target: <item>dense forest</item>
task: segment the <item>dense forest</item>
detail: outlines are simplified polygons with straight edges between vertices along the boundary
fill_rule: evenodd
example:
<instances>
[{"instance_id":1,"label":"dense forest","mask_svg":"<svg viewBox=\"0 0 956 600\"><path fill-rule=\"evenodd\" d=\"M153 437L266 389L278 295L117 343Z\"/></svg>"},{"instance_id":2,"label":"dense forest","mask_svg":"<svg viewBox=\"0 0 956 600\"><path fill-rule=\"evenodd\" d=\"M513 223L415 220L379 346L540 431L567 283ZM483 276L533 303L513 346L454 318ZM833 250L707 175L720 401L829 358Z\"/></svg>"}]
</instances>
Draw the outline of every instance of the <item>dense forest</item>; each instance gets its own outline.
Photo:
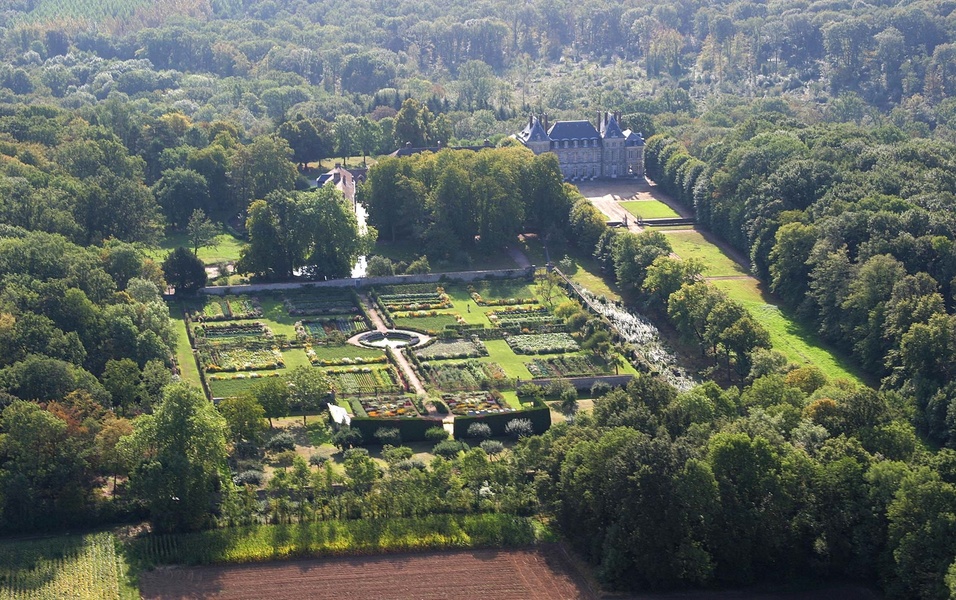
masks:
<instances>
[{"instance_id":1,"label":"dense forest","mask_svg":"<svg viewBox=\"0 0 956 600\"><path fill-rule=\"evenodd\" d=\"M0 427L0 532L21 532L151 519L156 530L173 531L263 522L414 518L432 514L539 515L551 521L610 589L645 590L834 577L877 583L890 598L956 598L956 168L956 4L949 2L565 2L339 2L210 0L91 2L3 0L0 4ZM195 251L223 226L245 240L237 269L263 279L343 277L378 237L408 244L431 259L463 263L530 230L592 256L631 302L668 323L702 358L714 380L682 393L651 375L638 376L625 390L595 390L594 408L539 436L518 435L512 450L478 430L466 443L440 439L431 464L415 459L398 438L383 451L384 467L347 435L338 435L344 470L291 458L268 484L269 501L258 503L244 451L262 439L268 403L285 392L273 383L214 408L199 391L177 382L167 284L188 292L207 281ZM701 265L675 259L661 233L630 234L607 228L603 215L562 180L554 157L532 155L509 140L532 112L579 120L602 110L622 111L624 124L647 137L647 173L662 189L695 212L699 224L750 258L753 273L823 339L850 357L876 385L863 388L773 354L759 319L700 279ZM379 158L358 192L373 228L363 232L342 195L330 188L308 193L307 164L349 158ZM594 336L598 320L571 301L554 310L569 328ZM399 146L485 145L499 148L383 158ZM149 258L160 239L183 234L190 242L163 260Z\"/></svg>"}]
</instances>

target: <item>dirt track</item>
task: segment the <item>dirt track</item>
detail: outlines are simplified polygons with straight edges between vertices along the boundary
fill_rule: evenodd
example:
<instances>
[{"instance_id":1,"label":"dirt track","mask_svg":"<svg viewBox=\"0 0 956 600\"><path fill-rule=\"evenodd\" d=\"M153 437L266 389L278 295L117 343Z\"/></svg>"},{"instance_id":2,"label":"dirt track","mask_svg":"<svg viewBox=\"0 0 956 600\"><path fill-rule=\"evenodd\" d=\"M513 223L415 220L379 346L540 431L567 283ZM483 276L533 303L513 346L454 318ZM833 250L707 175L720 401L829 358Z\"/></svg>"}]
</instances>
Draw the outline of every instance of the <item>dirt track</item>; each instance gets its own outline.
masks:
<instances>
[{"instance_id":1,"label":"dirt track","mask_svg":"<svg viewBox=\"0 0 956 600\"><path fill-rule=\"evenodd\" d=\"M355 600L401 599L442 600L450 598L463 599L532 600L573 599L589 600L595 597L568 571L568 565L557 549L507 551L485 550L278 562L250 565L164 568L140 574L140 588L144 599L188 599L285 600L320 599Z\"/></svg>"}]
</instances>

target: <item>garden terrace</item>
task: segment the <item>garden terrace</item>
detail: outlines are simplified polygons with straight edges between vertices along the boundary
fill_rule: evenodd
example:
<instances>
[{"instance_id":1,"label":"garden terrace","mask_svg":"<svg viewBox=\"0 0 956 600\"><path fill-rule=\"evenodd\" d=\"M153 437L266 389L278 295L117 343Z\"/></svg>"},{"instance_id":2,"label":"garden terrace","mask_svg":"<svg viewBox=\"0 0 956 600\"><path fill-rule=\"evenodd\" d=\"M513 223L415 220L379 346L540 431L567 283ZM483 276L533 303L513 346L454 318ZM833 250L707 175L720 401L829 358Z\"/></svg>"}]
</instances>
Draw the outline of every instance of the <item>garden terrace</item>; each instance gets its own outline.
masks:
<instances>
[{"instance_id":1,"label":"garden terrace","mask_svg":"<svg viewBox=\"0 0 956 600\"><path fill-rule=\"evenodd\" d=\"M246 296L226 296L224 297L207 297L203 305L191 305L187 307L190 319L196 321L222 321L258 318L262 316L262 309L257 299Z\"/></svg>"},{"instance_id":2,"label":"garden terrace","mask_svg":"<svg viewBox=\"0 0 956 600\"><path fill-rule=\"evenodd\" d=\"M448 406L453 415L477 415L516 412L514 408L507 406L497 393L488 391L476 393L443 394L442 399Z\"/></svg>"},{"instance_id":3,"label":"garden terrace","mask_svg":"<svg viewBox=\"0 0 956 600\"><path fill-rule=\"evenodd\" d=\"M508 344L517 354L556 354L577 351L579 347L576 341L567 333L547 333L545 334L533 334L513 335L506 338Z\"/></svg>"},{"instance_id":4,"label":"garden terrace","mask_svg":"<svg viewBox=\"0 0 956 600\"><path fill-rule=\"evenodd\" d=\"M513 387L514 383L499 364L494 362L482 362L474 360L460 362L442 361L421 363L421 372L433 385L439 389L447 391L475 391L485 388L505 389Z\"/></svg>"}]
</instances>

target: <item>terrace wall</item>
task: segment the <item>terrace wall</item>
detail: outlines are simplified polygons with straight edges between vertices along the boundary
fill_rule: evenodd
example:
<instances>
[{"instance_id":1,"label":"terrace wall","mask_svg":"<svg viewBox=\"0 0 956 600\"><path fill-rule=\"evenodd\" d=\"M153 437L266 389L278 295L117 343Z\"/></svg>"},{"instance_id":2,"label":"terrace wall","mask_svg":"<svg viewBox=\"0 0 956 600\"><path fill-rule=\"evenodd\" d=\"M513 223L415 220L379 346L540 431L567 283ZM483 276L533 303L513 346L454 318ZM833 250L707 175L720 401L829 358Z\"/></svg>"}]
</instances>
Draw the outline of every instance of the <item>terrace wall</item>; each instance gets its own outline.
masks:
<instances>
[{"instance_id":1,"label":"terrace wall","mask_svg":"<svg viewBox=\"0 0 956 600\"><path fill-rule=\"evenodd\" d=\"M485 279L511 279L526 278L530 280L534 278L535 266L524 268L420 274L357 278L349 278L320 281L238 285L232 286L216 286L201 288L203 293L216 295L235 294L274 290L297 289L305 287L326 288L334 288L363 287L381 285L395 285L421 283L437 283L448 280L470 282Z\"/></svg>"}]
</instances>

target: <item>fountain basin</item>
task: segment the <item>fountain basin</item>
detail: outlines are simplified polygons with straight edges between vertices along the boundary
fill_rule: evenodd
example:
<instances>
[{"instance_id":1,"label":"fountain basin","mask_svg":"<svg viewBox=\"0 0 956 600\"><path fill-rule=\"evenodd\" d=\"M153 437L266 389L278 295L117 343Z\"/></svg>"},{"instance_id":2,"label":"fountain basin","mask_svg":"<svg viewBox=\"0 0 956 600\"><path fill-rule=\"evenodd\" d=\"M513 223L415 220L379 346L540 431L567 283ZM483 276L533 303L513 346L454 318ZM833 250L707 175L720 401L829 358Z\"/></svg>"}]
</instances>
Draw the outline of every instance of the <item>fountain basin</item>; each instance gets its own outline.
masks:
<instances>
[{"instance_id":1,"label":"fountain basin","mask_svg":"<svg viewBox=\"0 0 956 600\"><path fill-rule=\"evenodd\" d=\"M422 340L420 335L414 332L398 330L389 330L384 332L375 331L359 336L357 341L363 346L375 348L382 348L389 347L393 348L412 347L418 345Z\"/></svg>"}]
</instances>

